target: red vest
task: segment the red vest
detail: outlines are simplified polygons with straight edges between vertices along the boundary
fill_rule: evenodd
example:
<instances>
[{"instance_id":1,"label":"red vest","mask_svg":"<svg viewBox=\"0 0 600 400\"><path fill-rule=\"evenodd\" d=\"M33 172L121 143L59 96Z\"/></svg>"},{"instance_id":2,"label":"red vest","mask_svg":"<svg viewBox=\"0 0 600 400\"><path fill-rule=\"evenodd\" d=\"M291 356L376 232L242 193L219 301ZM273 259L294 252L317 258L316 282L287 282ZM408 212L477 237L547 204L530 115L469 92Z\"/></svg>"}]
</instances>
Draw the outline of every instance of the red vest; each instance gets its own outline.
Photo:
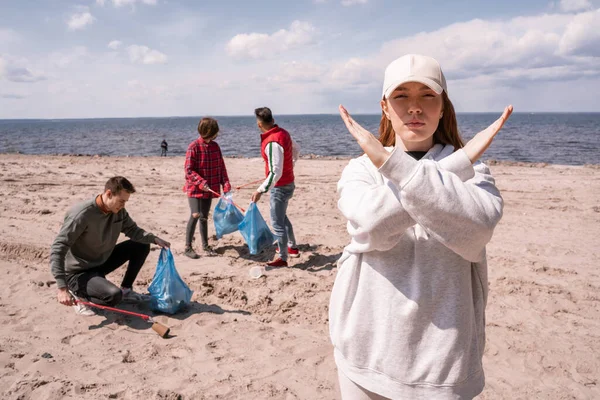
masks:
<instances>
[{"instance_id":1,"label":"red vest","mask_svg":"<svg viewBox=\"0 0 600 400\"><path fill-rule=\"evenodd\" d=\"M273 128L261 135L261 154L265 162L265 176L268 176L269 172L268 159L265 150L268 143L275 142L282 146L284 152L283 173L280 179L276 182L275 187L287 185L294 182L293 163L293 150L291 137L287 131L275 125Z\"/></svg>"}]
</instances>

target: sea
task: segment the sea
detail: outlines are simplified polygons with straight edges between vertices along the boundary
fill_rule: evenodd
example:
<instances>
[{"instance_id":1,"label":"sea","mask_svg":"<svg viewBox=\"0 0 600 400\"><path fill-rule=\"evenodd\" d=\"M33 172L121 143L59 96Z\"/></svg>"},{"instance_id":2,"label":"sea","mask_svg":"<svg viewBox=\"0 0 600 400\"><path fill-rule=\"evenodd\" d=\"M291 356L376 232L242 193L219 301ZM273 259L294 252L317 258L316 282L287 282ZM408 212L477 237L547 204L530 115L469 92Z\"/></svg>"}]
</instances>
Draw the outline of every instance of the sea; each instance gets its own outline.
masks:
<instances>
[{"instance_id":1,"label":"sea","mask_svg":"<svg viewBox=\"0 0 600 400\"><path fill-rule=\"evenodd\" d=\"M63 155L142 156L159 156L161 151L160 144L164 138L169 144L168 156L184 156L190 142L197 138L197 127L200 117L162 117L157 118L119 118L36 120L0 120L0 154L7 153ZM514 113L484 155L483 159L490 160L573 165L600 164L600 113ZM356 157L363 152L347 130L339 115L321 115L276 115L276 122L282 127L289 131L301 148L301 154L326 157ZM260 157L260 135L254 116L215 116L220 126L220 133L217 141L226 157ZM499 113L459 113L457 117L460 131L466 141L485 128L499 117ZM376 136L381 115L353 115L354 119Z\"/></svg>"}]
</instances>

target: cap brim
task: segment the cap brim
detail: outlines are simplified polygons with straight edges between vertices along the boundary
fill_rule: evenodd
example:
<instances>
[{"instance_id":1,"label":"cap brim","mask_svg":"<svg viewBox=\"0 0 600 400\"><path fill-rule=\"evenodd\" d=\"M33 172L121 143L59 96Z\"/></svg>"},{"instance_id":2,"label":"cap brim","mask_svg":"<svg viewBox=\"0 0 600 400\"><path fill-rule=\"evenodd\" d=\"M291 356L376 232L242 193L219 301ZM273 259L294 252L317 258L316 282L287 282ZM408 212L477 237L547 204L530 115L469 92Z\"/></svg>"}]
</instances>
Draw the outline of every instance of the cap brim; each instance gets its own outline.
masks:
<instances>
[{"instance_id":1,"label":"cap brim","mask_svg":"<svg viewBox=\"0 0 600 400\"><path fill-rule=\"evenodd\" d=\"M410 82L416 82L421 83L425 85L431 89L439 95L444 91L443 87L434 81L428 78L422 77L409 77L405 79L392 82L385 90L383 94L384 98L388 98L393 91L399 86L405 83Z\"/></svg>"}]
</instances>

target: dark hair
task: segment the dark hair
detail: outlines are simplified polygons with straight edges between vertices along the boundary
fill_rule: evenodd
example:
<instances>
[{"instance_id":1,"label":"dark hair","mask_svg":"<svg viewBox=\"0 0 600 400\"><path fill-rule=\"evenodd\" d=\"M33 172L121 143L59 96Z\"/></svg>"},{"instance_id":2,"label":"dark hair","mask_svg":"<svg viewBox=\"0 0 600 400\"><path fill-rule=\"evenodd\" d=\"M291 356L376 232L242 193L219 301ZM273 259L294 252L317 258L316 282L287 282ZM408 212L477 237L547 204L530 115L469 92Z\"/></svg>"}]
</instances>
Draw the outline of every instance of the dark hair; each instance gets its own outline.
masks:
<instances>
[{"instance_id":1,"label":"dark hair","mask_svg":"<svg viewBox=\"0 0 600 400\"><path fill-rule=\"evenodd\" d=\"M256 108L254 112L256 117L261 123L269 125L274 123L274 121L271 110L267 107L263 107L259 108Z\"/></svg>"},{"instance_id":2,"label":"dark hair","mask_svg":"<svg viewBox=\"0 0 600 400\"><path fill-rule=\"evenodd\" d=\"M105 191L110 190L115 196L123 190L131 194L137 192L131 182L124 177L120 176L116 176L110 178L105 185Z\"/></svg>"},{"instance_id":3,"label":"dark hair","mask_svg":"<svg viewBox=\"0 0 600 400\"><path fill-rule=\"evenodd\" d=\"M443 115L438 127L433 136L433 144L449 144L453 146L455 151L465 146L459 131L454 108L450 100L445 91L442 94L443 106L442 104ZM395 146L395 133L392 126L391 121L387 119L386 115L382 111L382 115L379 128L379 141L385 146Z\"/></svg>"},{"instance_id":4,"label":"dark hair","mask_svg":"<svg viewBox=\"0 0 600 400\"><path fill-rule=\"evenodd\" d=\"M212 118L206 117L201 119L198 125L197 129L200 136L204 139L212 139L218 134L219 130L218 122Z\"/></svg>"}]
</instances>

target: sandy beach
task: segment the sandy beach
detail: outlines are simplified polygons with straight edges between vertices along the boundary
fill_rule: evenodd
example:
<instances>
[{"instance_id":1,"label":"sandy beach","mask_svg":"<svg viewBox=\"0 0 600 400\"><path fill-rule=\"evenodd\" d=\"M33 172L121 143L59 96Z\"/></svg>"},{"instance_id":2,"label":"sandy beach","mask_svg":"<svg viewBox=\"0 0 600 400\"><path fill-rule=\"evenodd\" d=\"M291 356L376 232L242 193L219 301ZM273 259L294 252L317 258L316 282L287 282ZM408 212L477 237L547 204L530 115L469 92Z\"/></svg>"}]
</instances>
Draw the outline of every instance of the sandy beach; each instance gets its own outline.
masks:
<instances>
[{"instance_id":1,"label":"sandy beach","mask_svg":"<svg viewBox=\"0 0 600 400\"><path fill-rule=\"evenodd\" d=\"M300 244L301 258L291 260L292 267L269 271L260 279L249 278L248 269L274 257L274 251L251 257L239 232L211 241L219 255L192 260L183 255L185 231L189 210L183 186L183 157L137 157L33 156L1 154L0 163L0 398L8 399L338 399L337 375L328 333L327 312L330 292L336 275L336 262L348 241L344 220L337 209L336 184L347 159L301 159L296 166L296 191L288 212ZM479 399L600 399L600 166L566 166L514 163L489 163L505 201L504 215L488 248L490 294L487 310L487 339L485 357L486 388ZM56 285L49 269L49 248L60 227L66 210L73 204L100 193L106 180L113 175L124 175L137 187L126 208L138 225L171 242L178 272L194 292L192 304L184 313L156 318L171 328L172 338L162 339L142 320L104 312L85 318L56 302ZM233 187L263 177L262 159L225 159ZM136 282L135 289L144 293L154 273L159 251L155 245ZM234 201L243 206L249 203L253 187L234 192ZM268 221L268 195L258 205ZM129 310L151 313L147 306L126 306ZM118 272L108 277L118 283L122 274ZM215 234L211 220L208 234Z\"/></svg>"}]
</instances>

